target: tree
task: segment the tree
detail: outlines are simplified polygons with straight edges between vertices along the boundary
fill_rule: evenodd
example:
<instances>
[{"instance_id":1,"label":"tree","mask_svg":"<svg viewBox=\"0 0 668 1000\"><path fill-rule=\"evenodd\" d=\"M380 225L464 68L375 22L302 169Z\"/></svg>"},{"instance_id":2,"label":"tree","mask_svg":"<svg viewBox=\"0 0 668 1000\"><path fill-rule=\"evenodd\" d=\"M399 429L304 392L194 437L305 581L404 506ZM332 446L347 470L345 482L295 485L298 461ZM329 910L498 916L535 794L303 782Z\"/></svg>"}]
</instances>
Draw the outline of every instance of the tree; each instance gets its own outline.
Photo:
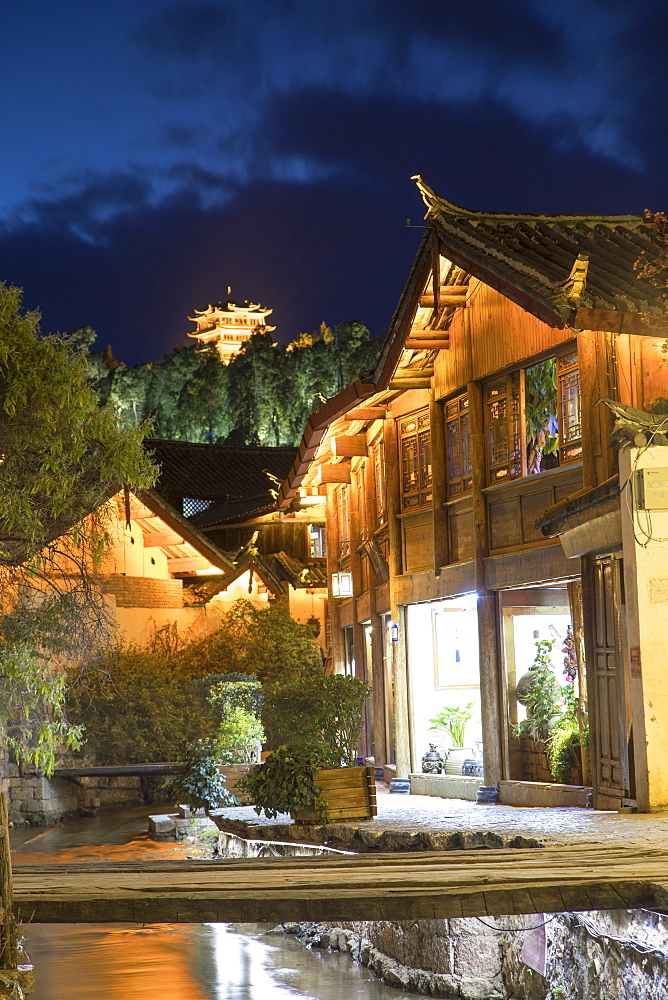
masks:
<instances>
[{"instance_id":1,"label":"tree","mask_svg":"<svg viewBox=\"0 0 668 1000\"><path fill-rule=\"evenodd\" d=\"M85 329L80 337L41 336L38 312L22 312L22 291L0 282L0 723L8 728L9 743L17 755L29 758L49 770L53 765L53 750L63 737L76 741L78 733L69 730L62 716L63 684L59 672L64 658L89 648L96 635L104 634L107 618L94 577L105 543L105 504L122 486L145 487L154 482L154 468L141 447L146 428L141 424L121 430L112 405L101 406L90 380L85 347L91 338Z\"/></svg>"}]
</instances>

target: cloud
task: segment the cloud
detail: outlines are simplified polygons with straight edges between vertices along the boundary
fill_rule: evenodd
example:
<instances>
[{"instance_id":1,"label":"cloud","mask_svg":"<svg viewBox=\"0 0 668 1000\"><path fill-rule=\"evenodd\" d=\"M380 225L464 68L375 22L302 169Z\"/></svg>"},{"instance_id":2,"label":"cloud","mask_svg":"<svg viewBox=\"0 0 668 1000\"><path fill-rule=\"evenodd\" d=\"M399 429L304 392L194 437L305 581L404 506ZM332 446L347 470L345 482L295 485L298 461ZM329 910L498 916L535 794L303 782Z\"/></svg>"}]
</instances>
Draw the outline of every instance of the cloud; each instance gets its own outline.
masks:
<instances>
[{"instance_id":1,"label":"cloud","mask_svg":"<svg viewBox=\"0 0 668 1000\"><path fill-rule=\"evenodd\" d=\"M408 107L419 103L468 106L473 102L492 102L538 129L558 121L579 145L622 165L642 169L644 152L633 140L631 104L618 73L618 60L628 60L627 33L645 24L654 5L648 0L631 5L611 0L565 0L554 7L541 0L504 0L503 4L472 0L464 7L447 6L438 0L409 5L402 0L341 0L335 5L314 4L311 0L256 0L251 5L227 1L221 4L171 5L146 22L134 38L151 59L150 84L163 98L208 100L211 108L211 127L225 137L237 135L240 121L256 137L268 105L278 98L319 91L350 97L405 101Z\"/></svg>"}]
</instances>

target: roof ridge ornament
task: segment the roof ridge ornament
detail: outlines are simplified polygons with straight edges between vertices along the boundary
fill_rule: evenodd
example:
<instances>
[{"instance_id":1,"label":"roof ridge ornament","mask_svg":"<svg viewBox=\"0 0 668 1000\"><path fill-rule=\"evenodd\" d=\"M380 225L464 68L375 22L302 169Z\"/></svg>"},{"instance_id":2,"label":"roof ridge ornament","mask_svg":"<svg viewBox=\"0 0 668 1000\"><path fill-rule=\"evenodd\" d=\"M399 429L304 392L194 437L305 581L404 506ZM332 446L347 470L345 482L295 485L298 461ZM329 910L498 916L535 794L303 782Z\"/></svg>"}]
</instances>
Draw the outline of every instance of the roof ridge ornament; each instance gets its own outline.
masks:
<instances>
[{"instance_id":1,"label":"roof ridge ornament","mask_svg":"<svg viewBox=\"0 0 668 1000\"><path fill-rule=\"evenodd\" d=\"M568 277L562 284L557 287L557 291L553 298L554 303L558 311L563 318L567 318L574 309L591 305L590 297L585 294L589 263L589 254L580 253L576 257Z\"/></svg>"},{"instance_id":2,"label":"roof ridge ornament","mask_svg":"<svg viewBox=\"0 0 668 1000\"><path fill-rule=\"evenodd\" d=\"M477 214L441 197L425 182L420 174L412 175L411 179L415 181L419 191L428 210L425 218L434 217L443 212L455 215L469 217L473 217Z\"/></svg>"}]
</instances>

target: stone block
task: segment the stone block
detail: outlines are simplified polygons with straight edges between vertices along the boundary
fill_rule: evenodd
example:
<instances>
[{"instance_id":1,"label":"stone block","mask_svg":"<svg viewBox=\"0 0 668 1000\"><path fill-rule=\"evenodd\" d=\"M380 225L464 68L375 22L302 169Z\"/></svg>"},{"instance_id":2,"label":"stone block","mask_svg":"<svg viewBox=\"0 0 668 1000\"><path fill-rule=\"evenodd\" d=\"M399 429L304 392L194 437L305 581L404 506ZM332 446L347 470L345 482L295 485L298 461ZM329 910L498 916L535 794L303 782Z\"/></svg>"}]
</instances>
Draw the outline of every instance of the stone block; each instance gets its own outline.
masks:
<instances>
[{"instance_id":1,"label":"stone block","mask_svg":"<svg viewBox=\"0 0 668 1000\"><path fill-rule=\"evenodd\" d=\"M151 837L155 840L167 840L176 839L176 817L173 815L164 815L150 815L148 818L148 827Z\"/></svg>"}]
</instances>

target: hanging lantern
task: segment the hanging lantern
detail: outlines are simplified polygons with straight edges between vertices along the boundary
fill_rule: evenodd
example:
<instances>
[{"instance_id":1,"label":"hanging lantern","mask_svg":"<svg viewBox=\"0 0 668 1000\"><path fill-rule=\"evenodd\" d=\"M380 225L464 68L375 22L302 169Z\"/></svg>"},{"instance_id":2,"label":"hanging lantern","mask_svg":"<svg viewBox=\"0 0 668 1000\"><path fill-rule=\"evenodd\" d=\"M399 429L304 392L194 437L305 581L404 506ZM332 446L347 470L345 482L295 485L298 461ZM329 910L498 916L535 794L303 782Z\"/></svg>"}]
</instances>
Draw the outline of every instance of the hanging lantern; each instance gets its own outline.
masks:
<instances>
[{"instance_id":1,"label":"hanging lantern","mask_svg":"<svg viewBox=\"0 0 668 1000\"><path fill-rule=\"evenodd\" d=\"M331 581L332 596L336 598L349 598L353 596L353 576L351 571L341 571L336 573L332 574Z\"/></svg>"}]
</instances>

